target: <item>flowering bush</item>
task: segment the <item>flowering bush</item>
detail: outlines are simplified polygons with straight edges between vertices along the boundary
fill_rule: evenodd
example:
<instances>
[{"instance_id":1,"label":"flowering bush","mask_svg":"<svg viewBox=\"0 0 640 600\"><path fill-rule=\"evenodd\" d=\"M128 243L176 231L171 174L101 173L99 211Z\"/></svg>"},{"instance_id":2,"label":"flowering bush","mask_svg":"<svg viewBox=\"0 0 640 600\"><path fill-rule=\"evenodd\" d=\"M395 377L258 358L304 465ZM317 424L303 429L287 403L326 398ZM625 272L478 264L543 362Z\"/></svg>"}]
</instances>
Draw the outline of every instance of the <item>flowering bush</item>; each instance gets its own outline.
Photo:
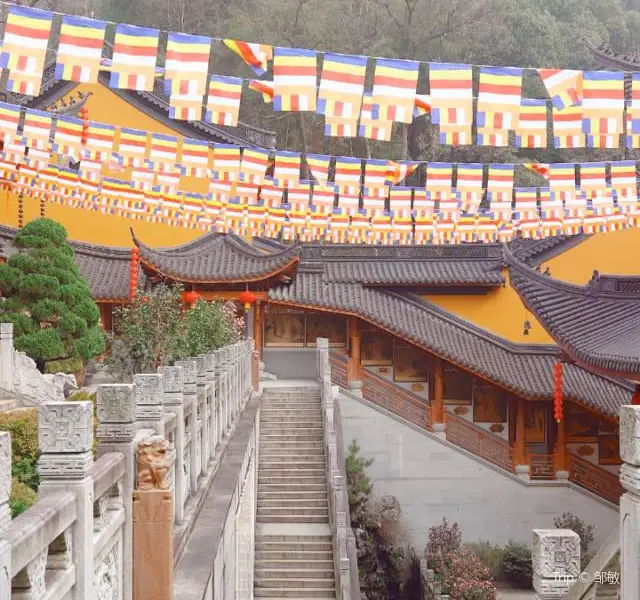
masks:
<instances>
[{"instance_id":1,"label":"flowering bush","mask_svg":"<svg viewBox=\"0 0 640 600\"><path fill-rule=\"evenodd\" d=\"M430 569L434 570L436 575L442 576L448 565L449 557L460 550L462 540L462 536L457 523L450 524L444 517L442 524L434 526L429 529L428 541L426 550L427 560Z\"/></svg>"}]
</instances>

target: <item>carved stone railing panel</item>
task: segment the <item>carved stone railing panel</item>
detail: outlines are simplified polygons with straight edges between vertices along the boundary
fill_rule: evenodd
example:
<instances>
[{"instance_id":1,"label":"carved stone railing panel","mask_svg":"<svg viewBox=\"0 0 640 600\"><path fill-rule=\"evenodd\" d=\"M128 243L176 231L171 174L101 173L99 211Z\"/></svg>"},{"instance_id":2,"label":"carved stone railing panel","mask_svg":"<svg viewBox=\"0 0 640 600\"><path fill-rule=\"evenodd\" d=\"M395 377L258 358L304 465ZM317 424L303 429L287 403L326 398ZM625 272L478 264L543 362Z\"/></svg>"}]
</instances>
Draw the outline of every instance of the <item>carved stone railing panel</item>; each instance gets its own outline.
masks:
<instances>
[{"instance_id":1,"label":"carved stone railing panel","mask_svg":"<svg viewBox=\"0 0 640 600\"><path fill-rule=\"evenodd\" d=\"M365 399L391 412L424 429L430 429L430 407L425 401L406 390L364 369L362 373L363 395Z\"/></svg>"},{"instance_id":2,"label":"carved stone railing panel","mask_svg":"<svg viewBox=\"0 0 640 600\"><path fill-rule=\"evenodd\" d=\"M619 477L589 462L574 455L569 455L569 480L578 485L615 504L619 504L620 498L624 490L620 482Z\"/></svg>"},{"instance_id":3,"label":"carved stone railing panel","mask_svg":"<svg viewBox=\"0 0 640 600\"><path fill-rule=\"evenodd\" d=\"M504 440L449 412L447 416L447 441L463 448L497 466L509 471L513 471L513 448Z\"/></svg>"},{"instance_id":4,"label":"carved stone railing panel","mask_svg":"<svg viewBox=\"0 0 640 600\"><path fill-rule=\"evenodd\" d=\"M533 568L533 586L539 600L556 600L564 597L581 572L581 564L580 560L581 548L580 537L573 531L566 529L553 529L551 530L534 530L532 558Z\"/></svg>"}]
</instances>

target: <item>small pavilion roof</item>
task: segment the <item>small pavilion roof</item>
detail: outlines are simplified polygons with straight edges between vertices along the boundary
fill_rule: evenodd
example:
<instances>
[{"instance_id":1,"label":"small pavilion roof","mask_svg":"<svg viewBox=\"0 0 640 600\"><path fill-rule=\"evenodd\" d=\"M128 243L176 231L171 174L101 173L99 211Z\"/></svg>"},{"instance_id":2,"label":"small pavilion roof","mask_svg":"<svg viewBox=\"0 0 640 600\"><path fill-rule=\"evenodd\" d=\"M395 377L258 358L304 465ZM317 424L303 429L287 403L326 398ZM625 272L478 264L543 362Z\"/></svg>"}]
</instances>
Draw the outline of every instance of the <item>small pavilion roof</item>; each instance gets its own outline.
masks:
<instances>
[{"instance_id":1,"label":"small pavilion roof","mask_svg":"<svg viewBox=\"0 0 640 600\"><path fill-rule=\"evenodd\" d=\"M233 234L209 233L191 242L177 247L154 249L142 243L132 232L133 241L140 251L141 263L150 270L170 279L187 283L213 284L218 283L247 283L266 279L279 275L296 267L299 261L300 250L299 246L293 246L271 253L265 253L256 249L239 237Z\"/></svg>"},{"instance_id":2,"label":"small pavilion roof","mask_svg":"<svg viewBox=\"0 0 640 600\"><path fill-rule=\"evenodd\" d=\"M596 271L591 281L585 286L579 286L552 279L533 270L516 259L507 249L505 255L509 268L511 283L526 305L565 353L579 364L601 373L640 381L640 277L601 276Z\"/></svg>"}]
</instances>

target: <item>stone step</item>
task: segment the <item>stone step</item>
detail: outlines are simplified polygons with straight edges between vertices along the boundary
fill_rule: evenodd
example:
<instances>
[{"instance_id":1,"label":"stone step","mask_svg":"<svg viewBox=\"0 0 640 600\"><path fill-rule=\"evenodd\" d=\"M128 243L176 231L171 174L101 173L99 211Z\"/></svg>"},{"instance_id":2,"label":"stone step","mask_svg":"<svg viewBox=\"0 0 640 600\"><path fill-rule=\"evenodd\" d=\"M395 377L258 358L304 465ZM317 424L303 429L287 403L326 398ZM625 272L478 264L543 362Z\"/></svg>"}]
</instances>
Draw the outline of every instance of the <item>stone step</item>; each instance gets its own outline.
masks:
<instances>
[{"instance_id":1,"label":"stone step","mask_svg":"<svg viewBox=\"0 0 640 600\"><path fill-rule=\"evenodd\" d=\"M287 402L292 403L312 403L321 404L321 396L317 393L304 393L282 394L274 394L263 392L260 402L265 403L278 402L283 403Z\"/></svg>"},{"instance_id":2,"label":"stone step","mask_svg":"<svg viewBox=\"0 0 640 600\"><path fill-rule=\"evenodd\" d=\"M280 568L267 568L256 563L255 574L256 581L263 581L275 579L298 580L305 580L309 579L334 581L334 573L332 563L329 569L316 568L314 564L312 569L310 564L307 568L295 568L287 566Z\"/></svg>"},{"instance_id":3,"label":"stone step","mask_svg":"<svg viewBox=\"0 0 640 600\"><path fill-rule=\"evenodd\" d=\"M328 515L328 505L317 507L309 507L303 506L289 505L287 506L264 507L258 506L257 513L258 516L281 516L285 517L294 516L299 516L320 517Z\"/></svg>"},{"instance_id":4,"label":"stone step","mask_svg":"<svg viewBox=\"0 0 640 600\"><path fill-rule=\"evenodd\" d=\"M311 420L301 420L279 421L274 420L272 421L261 421L261 429L270 432L275 429L280 429L288 431L295 430L312 430L323 431L323 425L321 421L314 422Z\"/></svg>"},{"instance_id":5,"label":"stone step","mask_svg":"<svg viewBox=\"0 0 640 600\"><path fill-rule=\"evenodd\" d=\"M315 544L322 543L332 545L332 535L328 534L303 535L289 534L264 534L258 533L256 536L256 542L262 543L281 544L304 544L311 543Z\"/></svg>"},{"instance_id":6,"label":"stone step","mask_svg":"<svg viewBox=\"0 0 640 600\"><path fill-rule=\"evenodd\" d=\"M323 421L321 416L311 414L307 411L301 411L299 415L286 414L275 414L271 415L267 414L261 414L260 423L264 425L266 424L277 423L296 424L301 422L312 423L314 427L319 427L323 426Z\"/></svg>"},{"instance_id":7,"label":"stone step","mask_svg":"<svg viewBox=\"0 0 640 600\"><path fill-rule=\"evenodd\" d=\"M328 562L333 566L333 554L332 550L316 551L302 551L294 549L290 550L271 550L267 551L261 550L256 550L255 557L256 565L263 560L265 564L287 563L292 564L299 561L302 565L308 564L308 561L313 561Z\"/></svg>"},{"instance_id":8,"label":"stone step","mask_svg":"<svg viewBox=\"0 0 640 600\"><path fill-rule=\"evenodd\" d=\"M326 480L324 475L279 475L275 477L272 477L268 475L263 475L259 473L258 480L259 485L263 484L270 485L276 484L285 485L300 485L313 484L324 485L326 490Z\"/></svg>"},{"instance_id":9,"label":"stone step","mask_svg":"<svg viewBox=\"0 0 640 600\"><path fill-rule=\"evenodd\" d=\"M321 482L314 483L304 482L300 482L296 480L284 482L279 478L276 478L276 481L258 482L258 494L265 492L296 493L300 491L315 492L327 492L327 484L323 477Z\"/></svg>"},{"instance_id":10,"label":"stone step","mask_svg":"<svg viewBox=\"0 0 640 600\"><path fill-rule=\"evenodd\" d=\"M269 469L271 470L259 471L259 478L284 478L287 480L298 479L301 477L314 477L325 478L324 470L320 469Z\"/></svg>"},{"instance_id":11,"label":"stone step","mask_svg":"<svg viewBox=\"0 0 640 600\"><path fill-rule=\"evenodd\" d=\"M328 499L313 499L294 497L289 498L278 498L272 499L263 497L258 499L257 504L258 508L284 508L291 507L295 509L296 507L313 508L324 508L328 509Z\"/></svg>"},{"instance_id":12,"label":"stone step","mask_svg":"<svg viewBox=\"0 0 640 600\"><path fill-rule=\"evenodd\" d=\"M261 430L260 435L261 440L260 444L266 441L269 442L271 441L279 443L288 442L303 442L307 441L318 442L324 442L323 430L320 429L313 433L298 432L294 433L289 433L273 432L271 433Z\"/></svg>"},{"instance_id":13,"label":"stone step","mask_svg":"<svg viewBox=\"0 0 640 600\"><path fill-rule=\"evenodd\" d=\"M289 451L287 452L296 451L294 452L320 451L324 452L324 441L301 441L293 439L295 440L284 440L277 442L273 441L267 442L262 441L259 446L261 452L268 451Z\"/></svg>"},{"instance_id":14,"label":"stone step","mask_svg":"<svg viewBox=\"0 0 640 600\"><path fill-rule=\"evenodd\" d=\"M269 455L261 454L260 461L260 466L281 468L282 464L286 467L292 468L292 465L299 464L307 464L307 469L312 465L320 465L319 469L323 467L325 463L323 454L300 454L281 454L277 455L273 454Z\"/></svg>"},{"instance_id":15,"label":"stone step","mask_svg":"<svg viewBox=\"0 0 640 600\"><path fill-rule=\"evenodd\" d=\"M261 490L260 497L265 500L278 500L276 499L287 500L293 498L297 498L303 500L309 500L313 499L320 500L326 500L327 496L326 487L325 491L307 490L300 490L288 492L286 491L275 491Z\"/></svg>"},{"instance_id":16,"label":"stone step","mask_svg":"<svg viewBox=\"0 0 640 600\"><path fill-rule=\"evenodd\" d=\"M333 578L284 578L273 578L256 578L254 586L256 590L261 588L292 589L322 589L326 590L334 588L334 582Z\"/></svg>"},{"instance_id":17,"label":"stone step","mask_svg":"<svg viewBox=\"0 0 640 600\"><path fill-rule=\"evenodd\" d=\"M274 523L281 524L285 523L322 524L328 524L329 522L328 516L300 515L297 514L285 516L279 515L263 515L257 514L257 523Z\"/></svg>"},{"instance_id":18,"label":"stone step","mask_svg":"<svg viewBox=\"0 0 640 600\"><path fill-rule=\"evenodd\" d=\"M260 431L260 436L271 436L288 437L292 436L297 439L300 436L312 436L309 438L301 438L304 439L324 439L324 432L323 428L289 426L286 424L277 424L261 424Z\"/></svg>"},{"instance_id":19,"label":"stone step","mask_svg":"<svg viewBox=\"0 0 640 600\"><path fill-rule=\"evenodd\" d=\"M313 598L317 600L336 600L335 588L320 589L306 588L302 589L296 588L285 588L281 589L273 588L263 588L259 587L257 581L254 586L254 598L269 598L272 600L305 600L309 598Z\"/></svg>"}]
</instances>

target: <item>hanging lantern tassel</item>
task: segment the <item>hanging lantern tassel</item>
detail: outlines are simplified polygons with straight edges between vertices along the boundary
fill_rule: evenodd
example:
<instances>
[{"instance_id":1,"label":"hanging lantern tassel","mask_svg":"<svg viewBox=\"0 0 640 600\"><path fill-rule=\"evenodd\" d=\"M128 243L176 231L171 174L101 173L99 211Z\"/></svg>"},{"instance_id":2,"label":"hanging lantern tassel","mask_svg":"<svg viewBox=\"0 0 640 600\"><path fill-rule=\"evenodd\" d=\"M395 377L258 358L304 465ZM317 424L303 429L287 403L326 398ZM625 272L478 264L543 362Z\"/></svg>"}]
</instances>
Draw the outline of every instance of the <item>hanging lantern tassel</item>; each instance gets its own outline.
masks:
<instances>
[{"instance_id":1,"label":"hanging lantern tassel","mask_svg":"<svg viewBox=\"0 0 640 600\"><path fill-rule=\"evenodd\" d=\"M252 305L256 303L256 297L254 293L247 290L242 292L239 296L239 300L243 305L246 312L250 310Z\"/></svg>"},{"instance_id":2,"label":"hanging lantern tassel","mask_svg":"<svg viewBox=\"0 0 640 600\"><path fill-rule=\"evenodd\" d=\"M556 363L554 366L554 419L559 423L563 418L563 363Z\"/></svg>"}]
</instances>

